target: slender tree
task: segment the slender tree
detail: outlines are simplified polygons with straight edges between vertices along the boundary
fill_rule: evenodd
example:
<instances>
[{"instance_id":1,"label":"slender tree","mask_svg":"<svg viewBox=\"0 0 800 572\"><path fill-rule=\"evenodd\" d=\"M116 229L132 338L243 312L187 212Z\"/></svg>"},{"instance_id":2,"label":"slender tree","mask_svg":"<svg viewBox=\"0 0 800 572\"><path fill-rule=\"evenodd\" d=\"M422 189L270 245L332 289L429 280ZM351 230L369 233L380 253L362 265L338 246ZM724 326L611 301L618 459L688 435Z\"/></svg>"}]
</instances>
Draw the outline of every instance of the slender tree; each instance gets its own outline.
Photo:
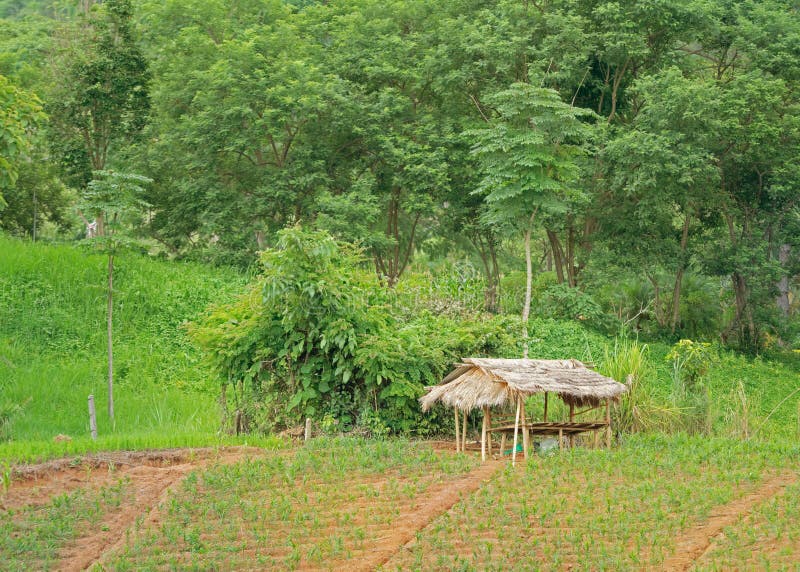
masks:
<instances>
[{"instance_id":1,"label":"slender tree","mask_svg":"<svg viewBox=\"0 0 800 572\"><path fill-rule=\"evenodd\" d=\"M531 237L539 215L563 211L566 199L580 192L573 186L579 175L578 158L585 153L583 145L588 138L590 127L580 120L591 112L575 108L562 101L558 93L551 89L518 83L486 100L498 114L488 127L474 131L476 141L474 152L479 158L484 176L476 192L484 195L489 210L487 216L494 224L507 225L522 231L525 245L526 275L525 299L522 316L524 345L523 349L524 357L528 357L528 320L530 312L533 271L531 252Z\"/></svg>"}]
</instances>

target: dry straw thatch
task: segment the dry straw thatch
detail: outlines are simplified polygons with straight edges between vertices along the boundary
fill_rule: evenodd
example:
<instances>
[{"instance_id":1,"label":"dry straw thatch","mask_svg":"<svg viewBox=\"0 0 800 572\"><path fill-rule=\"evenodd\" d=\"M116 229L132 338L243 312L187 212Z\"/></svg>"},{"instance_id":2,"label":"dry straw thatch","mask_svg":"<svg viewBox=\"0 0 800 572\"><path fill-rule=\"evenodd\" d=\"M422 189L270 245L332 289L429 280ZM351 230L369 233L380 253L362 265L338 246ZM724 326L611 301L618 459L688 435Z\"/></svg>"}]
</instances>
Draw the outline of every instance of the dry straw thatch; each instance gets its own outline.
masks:
<instances>
[{"instance_id":1,"label":"dry straw thatch","mask_svg":"<svg viewBox=\"0 0 800 572\"><path fill-rule=\"evenodd\" d=\"M429 392L420 399L423 411L428 411L437 401L465 412L486 406L493 407L516 403L517 397L547 392L558 394L566 403L578 406L596 406L605 400L614 400L627 390L626 386L594 371L578 360L493 359L489 358L466 358L439 385L427 388Z\"/></svg>"}]
</instances>

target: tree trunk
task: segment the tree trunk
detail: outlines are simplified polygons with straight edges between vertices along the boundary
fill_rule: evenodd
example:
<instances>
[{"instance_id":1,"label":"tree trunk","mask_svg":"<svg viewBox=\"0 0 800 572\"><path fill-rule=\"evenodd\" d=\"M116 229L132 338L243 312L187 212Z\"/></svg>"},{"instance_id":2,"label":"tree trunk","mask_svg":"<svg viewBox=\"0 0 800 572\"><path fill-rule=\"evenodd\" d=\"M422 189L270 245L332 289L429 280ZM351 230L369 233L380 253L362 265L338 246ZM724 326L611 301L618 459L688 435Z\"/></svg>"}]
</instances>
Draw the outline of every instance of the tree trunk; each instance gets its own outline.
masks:
<instances>
[{"instance_id":1,"label":"tree trunk","mask_svg":"<svg viewBox=\"0 0 800 572\"><path fill-rule=\"evenodd\" d=\"M656 278L648 273L647 276L648 279L654 287L654 293L653 310L654 316L659 327L664 327L666 324L666 320L663 312L660 295L660 287Z\"/></svg>"},{"instance_id":2,"label":"tree trunk","mask_svg":"<svg viewBox=\"0 0 800 572\"><path fill-rule=\"evenodd\" d=\"M739 342L746 348L754 349L757 345L757 334L755 325L748 302L748 291L745 277L735 271L732 275L732 282L734 290L736 307L735 318L735 325L739 332Z\"/></svg>"},{"instance_id":3,"label":"tree trunk","mask_svg":"<svg viewBox=\"0 0 800 572\"><path fill-rule=\"evenodd\" d=\"M680 247L680 265L676 274L676 278L673 291L672 304L671 333L674 333L680 320L680 301L682 286L682 280L686 266L686 254L688 243L688 234L690 222L690 217L687 211L684 219Z\"/></svg>"},{"instance_id":4,"label":"tree trunk","mask_svg":"<svg viewBox=\"0 0 800 572\"><path fill-rule=\"evenodd\" d=\"M528 323L530 311L532 290L532 276L533 272L532 268L531 249L531 234L533 221L536 213L531 216L528 227L525 233L525 247L526 269L526 285L524 305L522 314L523 330L523 358L528 359Z\"/></svg>"},{"instance_id":5,"label":"tree trunk","mask_svg":"<svg viewBox=\"0 0 800 572\"><path fill-rule=\"evenodd\" d=\"M108 369L108 414L113 425L114 419L113 382L113 286L113 261L114 257L113 254L109 254L108 261L107 308L107 347Z\"/></svg>"},{"instance_id":6,"label":"tree trunk","mask_svg":"<svg viewBox=\"0 0 800 572\"><path fill-rule=\"evenodd\" d=\"M778 307L784 317L788 318L790 314L789 285L789 278L788 274L784 274L777 284L778 294L776 301ZM782 244L779 248L778 259L782 267L785 269L789 260L791 248L791 244Z\"/></svg>"},{"instance_id":7,"label":"tree trunk","mask_svg":"<svg viewBox=\"0 0 800 572\"><path fill-rule=\"evenodd\" d=\"M551 247L553 259L553 265L556 271L558 284L562 284L565 280L563 268L564 268L564 261L563 250L557 234L548 228L546 231Z\"/></svg>"},{"instance_id":8,"label":"tree trunk","mask_svg":"<svg viewBox=\"0 0 800 572\"><path fill-rule=\"evenodd\" d=\"M483 237L479 232L475 232L470 239L478 252L482 262L486 281L486 287L484 292L485 310L491 313L497 313L498 309L499 269L494 237L489 232L489 236Z\"/></svg>"}]
</instances>

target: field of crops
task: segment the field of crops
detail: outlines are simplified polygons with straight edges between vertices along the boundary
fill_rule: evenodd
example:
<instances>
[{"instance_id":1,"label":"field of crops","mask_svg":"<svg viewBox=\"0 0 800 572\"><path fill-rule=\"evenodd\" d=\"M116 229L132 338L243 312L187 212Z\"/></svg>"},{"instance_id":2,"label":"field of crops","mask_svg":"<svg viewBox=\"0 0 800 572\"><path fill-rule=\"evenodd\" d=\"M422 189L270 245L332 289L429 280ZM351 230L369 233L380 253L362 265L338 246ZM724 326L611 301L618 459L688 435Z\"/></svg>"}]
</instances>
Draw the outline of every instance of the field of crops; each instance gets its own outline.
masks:
<instances>
[{"instance_id":1,"label":"field of crops","mask_svg":"<svg viewBox=\"0 0 800 572\"><path fill-rule=\"evenodd\" d=\"M442 446L404 441L322 438L300 448L269 451L255 448L208 451L174 457L61 466L32 478L16 477L6 485L0 512L0 559L9 570L51 569L164 570L169 569L528 570L783 569L797 565L800 530L797 514L800 494L798 449L686 437L633 438L612 451L576 449L532 459L513 468L504 459L481 463L475 454L456 454Z\"/></svg>"}]
</instances>

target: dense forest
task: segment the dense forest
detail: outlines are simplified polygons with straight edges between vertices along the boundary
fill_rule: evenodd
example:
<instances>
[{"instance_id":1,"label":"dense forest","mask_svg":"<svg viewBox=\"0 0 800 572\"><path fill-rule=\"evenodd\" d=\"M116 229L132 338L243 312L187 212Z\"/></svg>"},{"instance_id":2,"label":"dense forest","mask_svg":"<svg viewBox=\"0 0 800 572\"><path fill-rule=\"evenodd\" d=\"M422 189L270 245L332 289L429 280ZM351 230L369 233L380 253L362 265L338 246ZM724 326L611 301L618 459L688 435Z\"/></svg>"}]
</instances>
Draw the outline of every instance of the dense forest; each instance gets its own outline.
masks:
<instances>
[{"instance_id":1,"label":"dense forest","mask_svg":"<svg viewBox=\"0 0 800 572\"><path fill-rule=\"evenodd\" d=\"M3 232L40 241L77 241L93 236L109 254L131 248L170 260L191 260L263 272L253 287L264 294L254 304L250 295L215 311L190 331L224 375L251 380L265 370L311 412L318 397L361 379L364 401L385 377L445 363L452 353L510 348L528 355L528 316L576 320L608 334L625 330L644 339L709 341L750 353L800 345L800 9L794 1L530 0L331 0L173 0L39 1L5 0L0 2L0 223ZM403 397L406 408L419 391L396 386L381 398ZM446 331L459 338L431 342ZM420 291L448 293L418 299Z\"/></svg>"}]
</instances>

